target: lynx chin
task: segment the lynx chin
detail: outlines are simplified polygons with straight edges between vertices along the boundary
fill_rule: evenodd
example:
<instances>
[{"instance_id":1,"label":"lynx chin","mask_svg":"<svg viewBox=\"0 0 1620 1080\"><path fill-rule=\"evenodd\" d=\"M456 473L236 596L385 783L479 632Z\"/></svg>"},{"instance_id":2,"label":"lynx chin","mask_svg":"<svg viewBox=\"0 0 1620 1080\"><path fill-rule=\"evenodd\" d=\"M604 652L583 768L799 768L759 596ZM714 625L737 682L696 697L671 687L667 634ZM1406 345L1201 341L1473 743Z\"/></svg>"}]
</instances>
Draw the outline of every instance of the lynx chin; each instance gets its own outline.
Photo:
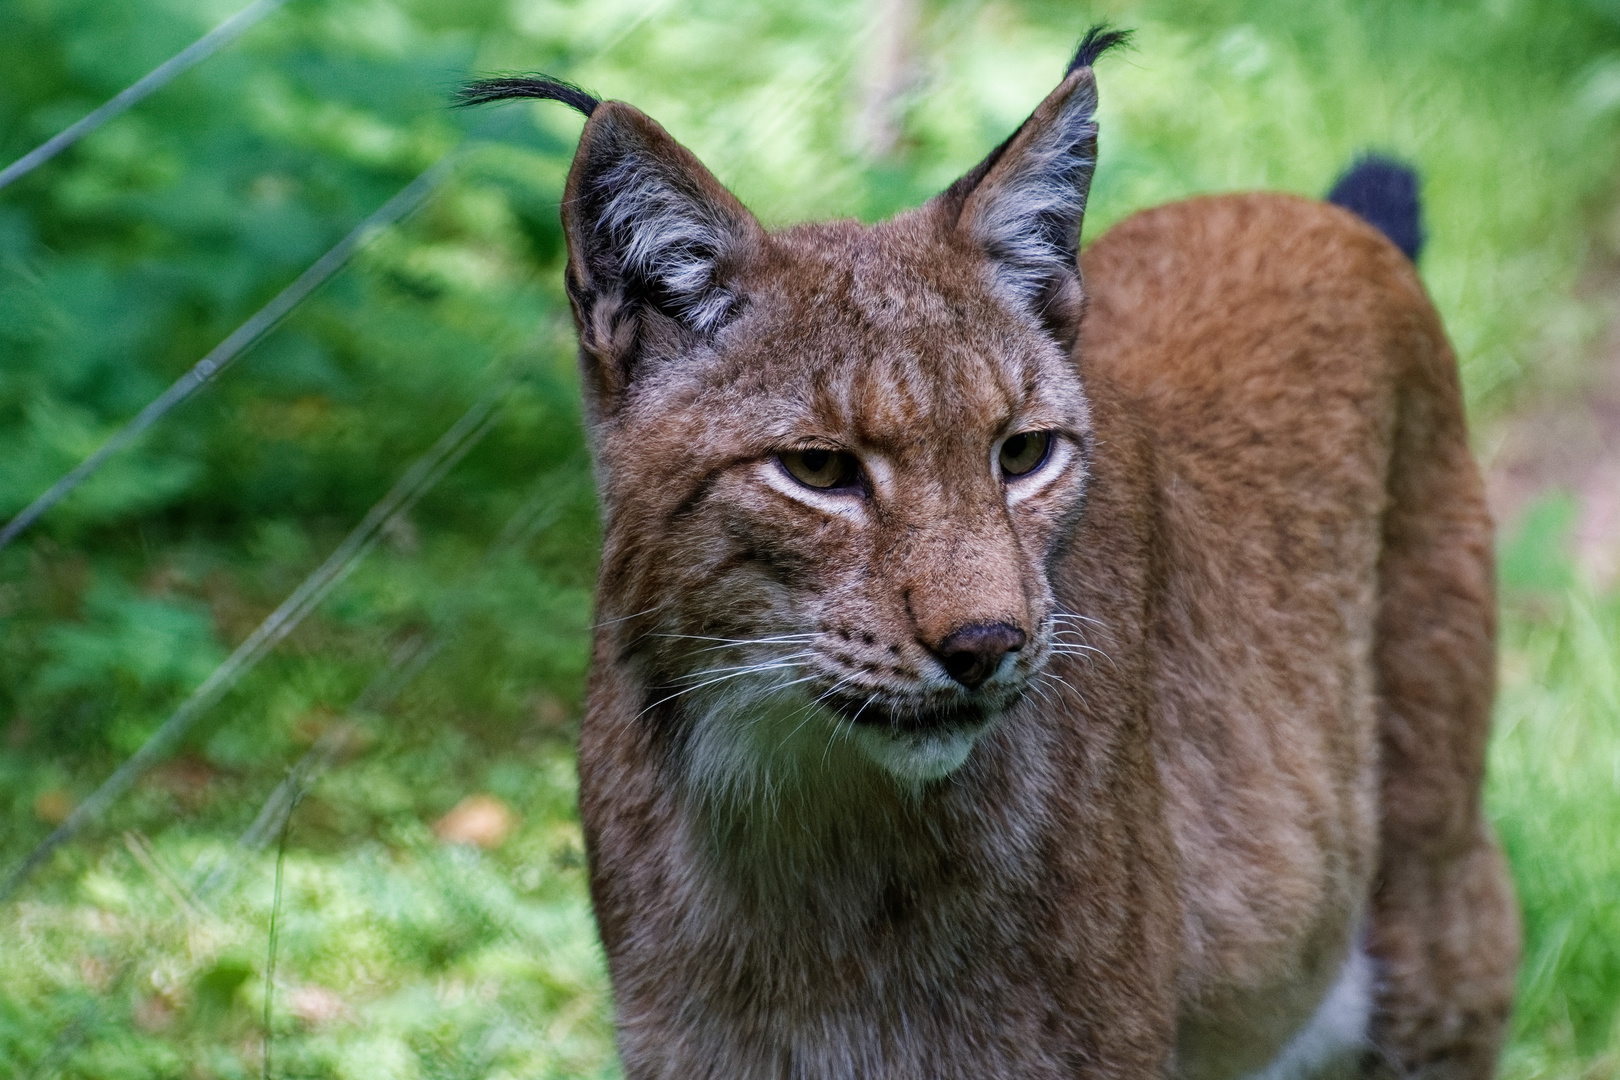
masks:
<instances>
[{"instance_id":1,"label":"lynx chin","mask_svg":"<svg viewBox=\"0 0 1620 1080\"><path fill-rule=\"evenodd\" d=\"M1124 35L1100 28L1088 33L1059 84L1007 140L927 204L874 226L840 220L769 231L684 148L639 110L537 75L472 84L467 103L531 96L566 102L588 117L561 202L585 406L605 525L593 663L578 761L595 912L610 964L624 1069L633 1080L985 1080L1491 1077L1510 1005L1519 938L1515 900L1479 801L1495 662L1491 527L1466 433L1454 355L1411 261L1419 236L1414 174L1387 161L1358 164L1328 203L1274 193L1202 197L1136 214L1079 252L1097 145L1095 60ZM1215 107L1188 86L1188 109Z\"/></svg>"}]
</instances>

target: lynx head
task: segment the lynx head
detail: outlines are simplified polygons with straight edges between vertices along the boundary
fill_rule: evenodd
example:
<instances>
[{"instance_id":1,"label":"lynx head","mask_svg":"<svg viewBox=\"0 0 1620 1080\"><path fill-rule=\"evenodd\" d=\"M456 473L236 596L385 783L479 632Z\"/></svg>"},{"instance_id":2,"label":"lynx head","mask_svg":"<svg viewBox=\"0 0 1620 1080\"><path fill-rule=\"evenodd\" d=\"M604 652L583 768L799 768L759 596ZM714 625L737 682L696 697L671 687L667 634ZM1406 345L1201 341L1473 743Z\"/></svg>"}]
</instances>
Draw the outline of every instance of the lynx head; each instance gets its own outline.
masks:
<instances>
[{"instance_id":1,"label":"lynx head","mask_svg":"<svg viewBox=\"0 0 1620 1080\"><path fill-rule=\"evenodd\" d=\"M1060 84L1001 147L930 203L870 228L846 220L768 232L691 154L641 111L545 79L501 79L470 88L468 101L527 95L566 100L588 115L561 207L569 249L567 282L580 337L582 378L605 519L598 663L630 664L646 694L636 722L657 726L683 774L710 789L751 789L826 770L865 769L915 788L961 767L979 737L1022 695L1052 655L1061 627L1050 580L1055 557L1083 507L1092 437L1087 401L1072 354L1083 304L1076 248L1096 148L1094 58L1124 35L1093 29Z\"/></svg>"}]
</instances>

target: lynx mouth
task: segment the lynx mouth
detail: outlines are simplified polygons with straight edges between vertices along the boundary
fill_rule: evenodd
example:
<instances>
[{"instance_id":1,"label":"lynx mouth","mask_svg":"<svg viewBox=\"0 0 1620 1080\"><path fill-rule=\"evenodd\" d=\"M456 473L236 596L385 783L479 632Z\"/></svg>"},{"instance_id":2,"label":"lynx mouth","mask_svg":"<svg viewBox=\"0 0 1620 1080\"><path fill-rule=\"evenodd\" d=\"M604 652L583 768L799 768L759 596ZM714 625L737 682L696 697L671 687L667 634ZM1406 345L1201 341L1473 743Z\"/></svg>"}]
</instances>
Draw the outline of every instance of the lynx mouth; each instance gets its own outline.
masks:
<instances>
[{"instance_id":1,"label":"lynx mouth","mask_svg":"<svg viewBox=\"0 0 1620 1080\"><path fill-rule=\"evenodd\" d=\"M828 701L833 711L849 724L853 743L874 763L905 785L914 786L945 778L963 766L979 741L1021 696L1021 689L1007 693L952 700L925 700L913 703L880 703L869 699Z\"/></svg>"},{"instance_id":2,"label":"lynx mouth","mask_svg":"<svg viewBox=\"0 0 1620 1080\"><path fill-rule=\"evenodd\" d=\"M1021 700L1028 685L1022 681L1014 685L1006 685L969 694L933 694L915 696L855 696L846 692L822 699L825 704L856 729L885 732L900 736L910 736L974 731L987 727Z\"/></svg>"},{"instance_id":3,"label":"lynx mouth","mask_svg":"<svg viewBox=\"0 0 1620 1080\"><path fill-rule=\"evenodd\" d=\"M832 703L839 715L859 729L905 736L933 735L974 730L984 726L1004 709L998 702L994 708L989 702L962 701L926 702L911 706L897 706L868 701L842 700Z\"/></svg>"}]
</instances>

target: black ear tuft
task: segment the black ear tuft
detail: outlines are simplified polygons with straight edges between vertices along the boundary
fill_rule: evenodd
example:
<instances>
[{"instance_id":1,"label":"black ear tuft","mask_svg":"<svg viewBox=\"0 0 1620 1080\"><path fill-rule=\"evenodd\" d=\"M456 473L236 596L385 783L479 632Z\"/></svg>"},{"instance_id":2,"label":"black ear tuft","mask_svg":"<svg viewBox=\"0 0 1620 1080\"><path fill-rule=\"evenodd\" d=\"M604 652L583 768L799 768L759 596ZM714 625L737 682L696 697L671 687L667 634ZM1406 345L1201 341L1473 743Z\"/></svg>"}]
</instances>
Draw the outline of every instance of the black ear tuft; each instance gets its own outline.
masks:
<instances>
[{"instance_id":1,"label":"black ear tuft","mask_svg":"<svg viewBox=\"0 0 1620 1080\"><path fill-rule=\"evenodd\" d=\"M1081 68L1094 66L1095 61L1105 52L1116 47L1124 47L1129 45L1133 31L1112 29L1105 24L1098 24L1089 29L1077 47L1077 51L1065 70L1065 76Z\"/></svg>"},{"instance_id":2,"label":"black ear tuft","mask_svg":"<svg viewBox=\"0 0 1620 1080\"><path fill-rule=\"evenodd\" d=\"M516 98L533 98L557 101L570 106L588 118L600 104L600 100L574 84L542 75L505 76L475 81L460 88L456 94L456 107L467 107Z\"/></svg>"}]
</instances>

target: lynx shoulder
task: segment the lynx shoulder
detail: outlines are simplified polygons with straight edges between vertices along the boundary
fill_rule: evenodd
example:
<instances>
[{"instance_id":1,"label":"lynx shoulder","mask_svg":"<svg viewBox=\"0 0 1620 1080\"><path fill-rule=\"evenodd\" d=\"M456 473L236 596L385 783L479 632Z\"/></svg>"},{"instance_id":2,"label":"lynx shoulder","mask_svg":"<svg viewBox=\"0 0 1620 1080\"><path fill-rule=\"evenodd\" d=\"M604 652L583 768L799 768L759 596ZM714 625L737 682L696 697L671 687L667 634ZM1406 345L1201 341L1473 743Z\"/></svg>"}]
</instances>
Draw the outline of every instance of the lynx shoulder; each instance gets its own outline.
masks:
<instances>
[{"instance_id":1,"label":"lynx shoulder","mask_svg":"<svg viewBox=\"0 0 1620 1080\"><path fill-rule=\"evenodd\" d=\"M611 968L625 1071L631 1078L913 1078L1491 1076L1510 1001L1518 937L1514 900L1478 801L1494 675L1490 524L1468 448L1454 357L1411 263L1384 235L1344 208L1262 193L1196 199L1135 215L1078 253L1096 147L1094 59L1118 36L1093 30L1059 85L1008 140L927 205L871 227L838 221L769 232L659 125L633 107L537 77L474 85L468 100L549 96L588 114L562 203L584 396L605 524L594 657L578 759L595 910Z\"/></svg>"}]
</instances>

